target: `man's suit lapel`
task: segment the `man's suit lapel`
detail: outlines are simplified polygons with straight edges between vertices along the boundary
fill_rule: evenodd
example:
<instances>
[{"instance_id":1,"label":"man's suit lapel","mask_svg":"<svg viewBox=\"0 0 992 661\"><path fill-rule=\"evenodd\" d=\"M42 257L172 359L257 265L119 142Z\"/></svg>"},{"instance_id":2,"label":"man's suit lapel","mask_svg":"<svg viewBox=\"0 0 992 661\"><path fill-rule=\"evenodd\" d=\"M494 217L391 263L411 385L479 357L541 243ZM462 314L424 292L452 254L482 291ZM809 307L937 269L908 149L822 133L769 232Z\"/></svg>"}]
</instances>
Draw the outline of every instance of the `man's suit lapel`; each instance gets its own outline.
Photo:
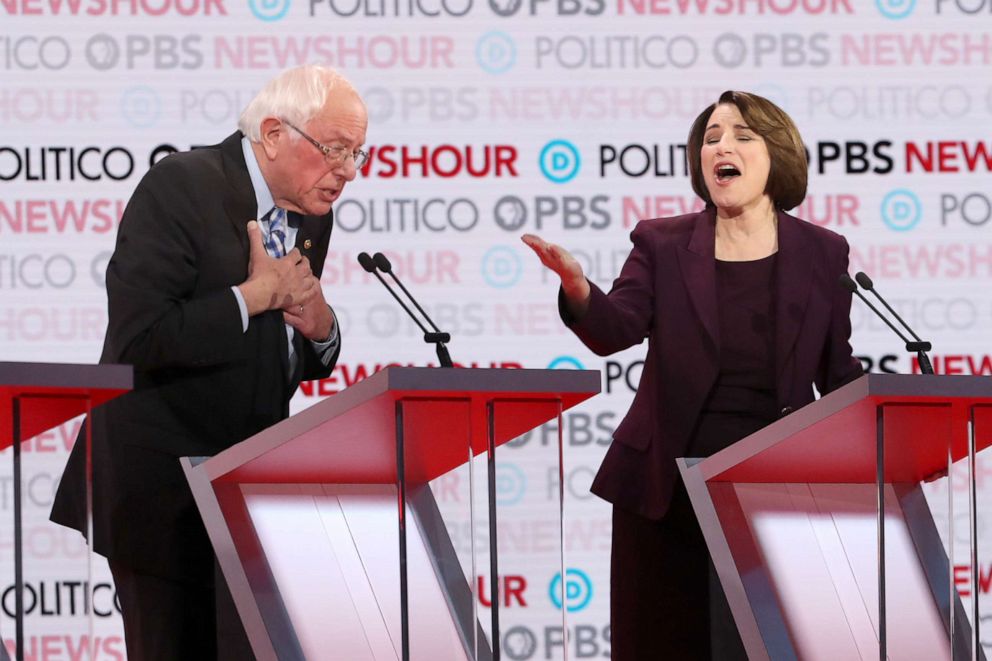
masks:
<instances>
[{"instance_id":1,"label":"man's suit lapel","mask_svg":"<svg viewBox=\"0 0 992 661\"><path fill-rule=\"evenodd\" d=\"M242 133L236 132L222 142L221 149L226 180L230 186L223 192L223 205L228 221L234 225L246 259L249 252L249 246L246 227L249 220L256 219L257 211L256 197L245 162L241 144Z\"/></svg>"},{"instance_id":2,"label":"man's suit lapel","mask_svg":"<svg viewBox=\"0 0 992 661\"><path fill-rule=\"evenodd\" d=\"M709 209L699 216L687 246L680 246L678 252L679 268L694 309L701 324L718 352L720 344L715 275L715 209Z\"/></svg>"},{"instance_id":3,"label":"man's suit lapel","mask_svg":"<svg viewBox=\"0 0 992 661\"><path fill-rule=\"evenodd\" d=\"M778 251L775 276L775 300L776 340L775 346L776 366L776 378L781 381L782 373L790 353L794 348L808 304L812 280L813 260L809 244L804 239L798 220L780 211L778 215Z\"/></svg>"},{"instance_id":4,"label":"man's suit lapel","mask_svg":"<svg viewBox=\"0 0 992 661\"><path fill-rule=\"evenodd\" d=\"M301 254L312 261L313 251L321 221L320 217L298 214L291 212L290 215L291 222L297 222L297 234L295 247L300 250Z\"/></svg>"},{"instance_id":5,"label":"man's suit lapel","mask_svg":"<svg viewBox=\"0 0 992 661\"><path fill-rule=\"evenodd\" d=\"M223 205L228 221L233 224L242 247L245 272L247 274L249 254L249 244L247 232L247 222L253 219L257 220L257 200L246 165L241 144L242 133L236 132L222 142L221 147L226 180L230 185L223 193ZM278 345L278 351L283 379L289 372L288 341L281 312L276 309L257 316L257 323L272 323ZM268 320L278 320L277 324Z\"/></svg>"}]
</instances>

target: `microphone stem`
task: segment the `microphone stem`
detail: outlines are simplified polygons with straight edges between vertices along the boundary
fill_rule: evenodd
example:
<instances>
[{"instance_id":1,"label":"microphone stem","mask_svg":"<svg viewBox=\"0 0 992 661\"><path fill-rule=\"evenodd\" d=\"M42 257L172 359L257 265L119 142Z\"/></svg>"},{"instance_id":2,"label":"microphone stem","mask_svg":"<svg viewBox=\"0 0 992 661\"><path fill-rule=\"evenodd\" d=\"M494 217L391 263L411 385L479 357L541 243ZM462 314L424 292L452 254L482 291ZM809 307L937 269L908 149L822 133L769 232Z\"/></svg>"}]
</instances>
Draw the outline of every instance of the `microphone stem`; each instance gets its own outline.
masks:
<instances>
[{"instance_id":1,"label":"microphone stem","mask_svg":"<svg viewBox=\"0 0 992 661\"><path fill-rule=\"evenodd\" d=\"M870 291L914 338L917 342L922 342L921 338L915 334L913 330L883 298L872 288Z\"/></svg>"},{"instance_id":2,"label":"microphone stem","mask_svg":"<svg viewBox=\"0 0 992 661\"><path fill-rule=\"evenodd\" d=\"M407 297L413 304L432 328L436 332L440 333L441 332L424 310L421 307L414 297L412 296L402 283L391 270L388 273L395 283L400 287Z\"/></svg>"},{"instance_id":3,"label":"microphone stem","mask_svg":"<svg viewBox=\"0 0 992 661\"><path fill-rule=\"evenodd\" d=\"M427 330L419 320L382 277L377 271L373 271L373 273L380 281L387 290L415 322L423 333L427 334ZM403 292L406 292L405 287ZM406 296L409 296L408 291Z\"/></svg>"},{"instance_id":4,"label":"microphone stem","mask_svg":"<svg viewBox=\"0 0 992 661\"><path fill-rule=\"evenodd\" d=\"M891 323L888 318L884 315L859 291L855 290L854 292L868 307L874 311L876 315L884 321L900 338L904 343L908 344L909 340L905 337L899 329Z\"/></svg>"},{"instance_id":5,"label":"microphone stem","mask_svg":"<svg viewBox=\"0 0 992 661\"><path fill-rule=\"evenodd\" d=\"M441 367L448 368L453 367L453 363L450 357L448 350L443 342L438 341L436 344L436 351Z\"/></svg>"}]
</instances>

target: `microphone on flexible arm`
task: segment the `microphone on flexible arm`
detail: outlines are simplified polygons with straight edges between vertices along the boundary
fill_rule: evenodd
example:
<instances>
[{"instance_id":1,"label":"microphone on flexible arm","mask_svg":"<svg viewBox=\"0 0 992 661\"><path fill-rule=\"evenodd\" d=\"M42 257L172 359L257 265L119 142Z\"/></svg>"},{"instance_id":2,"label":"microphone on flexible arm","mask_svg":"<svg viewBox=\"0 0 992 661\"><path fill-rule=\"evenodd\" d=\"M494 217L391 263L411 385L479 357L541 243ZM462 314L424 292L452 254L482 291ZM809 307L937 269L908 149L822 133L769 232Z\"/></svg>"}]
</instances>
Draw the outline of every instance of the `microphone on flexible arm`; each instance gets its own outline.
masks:
<instances>
[{"instance_id":1,"label":"microphone on flexible arm","mask_svg":"<svg viewBox=\"0 0 992 661\"><path fill-rule=\"evenodd\" d=\"M855 277L857 282L844 272L840 277L840 283L845 289L859 297L865 304L895 332L905 344L906 350L910 352L916 352L921 374L934 374L933 369L926 352L932 349L931 342L921 340L916 334L885 300L875 291L873 283L869 277L863 272L858 272ZM915 341L911 341L859 291L858 285L871 292L913 337Z\"/></svg>"},{"instance_id":2,"label":"microphone on flexible arm","mask_svg":"<svg viewBox=\"0 0 992 661\"><path fill-rule=\"evenodd\" d=\"M431 319L392 271L391 263L383 254L378 252L371 258L365 251L358 255L358 260L363 269L374 275L414 321L423 333L425 342L435 344L437 356L441 367L454 367L445 343L450 341L450 334L441 332ZM417 317L379 273L379 270L388 274L402 290L407 297L426 320L434 332L428 331Z\"/></svg>"}]
</instances>

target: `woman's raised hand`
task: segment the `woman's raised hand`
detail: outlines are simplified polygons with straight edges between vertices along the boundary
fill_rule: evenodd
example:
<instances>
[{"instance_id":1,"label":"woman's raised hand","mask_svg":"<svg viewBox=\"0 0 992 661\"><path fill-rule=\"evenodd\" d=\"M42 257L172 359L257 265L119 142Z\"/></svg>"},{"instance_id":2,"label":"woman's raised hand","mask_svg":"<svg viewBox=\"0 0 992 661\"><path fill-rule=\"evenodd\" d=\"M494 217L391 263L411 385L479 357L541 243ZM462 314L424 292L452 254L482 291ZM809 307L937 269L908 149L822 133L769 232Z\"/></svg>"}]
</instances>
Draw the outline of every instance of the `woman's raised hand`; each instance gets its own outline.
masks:
<instances>
[{"instance_id":1,"label":"woman's raised hand","mask_svg":"<svg viewBox=\"0 0 992 661\"><path fill-rule=\"evenodd\" d=\"M524 234L520 239L535 252L544 266L556 273L560 279L565 296L572 302L581 304L588 300L590 293L590 289L580 264L568 251L557 245L546 242L535 234Z\"/></svg>"}]
</instances>

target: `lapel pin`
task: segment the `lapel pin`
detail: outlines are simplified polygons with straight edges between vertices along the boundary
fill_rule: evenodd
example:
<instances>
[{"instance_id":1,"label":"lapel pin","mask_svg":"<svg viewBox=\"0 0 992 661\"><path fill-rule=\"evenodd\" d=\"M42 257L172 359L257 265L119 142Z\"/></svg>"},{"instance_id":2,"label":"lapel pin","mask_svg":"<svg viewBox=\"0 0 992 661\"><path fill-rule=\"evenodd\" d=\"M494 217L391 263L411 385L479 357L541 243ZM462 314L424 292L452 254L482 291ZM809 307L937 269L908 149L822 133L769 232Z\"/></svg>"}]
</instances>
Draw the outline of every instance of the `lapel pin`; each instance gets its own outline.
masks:
<instances>
[{"instance_id":1,"label":"lapel pin","mask_svg":"<svg viewBox=\"0 0 992 661\"><path fill-rule=\"evenodd\" d=\"M312 245L312 241L309 239L305 239L304 242L304 249L310 249Z\"/></svg>"}]
</instances>

